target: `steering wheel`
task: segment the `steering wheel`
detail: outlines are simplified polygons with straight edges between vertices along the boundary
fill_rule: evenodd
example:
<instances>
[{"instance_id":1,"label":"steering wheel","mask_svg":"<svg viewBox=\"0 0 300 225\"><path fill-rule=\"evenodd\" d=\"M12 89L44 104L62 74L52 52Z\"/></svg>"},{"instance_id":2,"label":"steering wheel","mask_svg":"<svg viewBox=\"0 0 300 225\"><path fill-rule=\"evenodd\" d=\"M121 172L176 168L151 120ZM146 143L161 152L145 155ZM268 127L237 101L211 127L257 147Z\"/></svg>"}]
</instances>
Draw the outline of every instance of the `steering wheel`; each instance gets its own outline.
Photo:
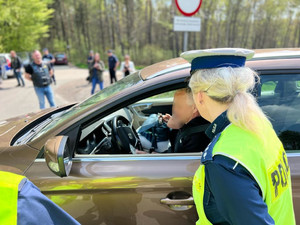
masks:
<instances>
[{"instance_id":1,"label":"steering wheel","mask_svg":"<svg viewBox=\"0 0 300 225\"><path fill-rule=\"evenodd\" d=\"M119 154L136 154L136 149L142 149L142 147L141 142L137 133L133 126L131 124L125 117L118 115L113 118L112 123L112 142Z\"/></svg>"}]
</instances>

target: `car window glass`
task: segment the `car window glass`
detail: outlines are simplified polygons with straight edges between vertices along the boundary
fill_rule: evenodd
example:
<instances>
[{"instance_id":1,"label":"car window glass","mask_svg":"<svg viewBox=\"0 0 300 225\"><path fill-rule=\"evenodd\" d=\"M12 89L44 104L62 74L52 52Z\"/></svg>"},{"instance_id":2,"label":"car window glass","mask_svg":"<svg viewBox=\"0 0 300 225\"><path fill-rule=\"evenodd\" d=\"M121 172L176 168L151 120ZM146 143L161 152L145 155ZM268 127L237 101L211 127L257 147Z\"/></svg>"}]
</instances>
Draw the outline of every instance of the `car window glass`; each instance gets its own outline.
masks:
<instances>
[{"instance_id":1,"label":"car window glass","mask_svg":"<svg viewBox=\"0 0 300 225\"><path fill-rule=\"evenodd\" d=\"M90 97L84 101L80 103L75 105L69 109L65 111L65 113L53 120L38 133L34 136L32 140L34 140L60 124L71 117L96 104L98 104L105 99L113 96L127 88L132 86L140 82L141 82L141 80L139 76L139 72L138 71L126 77L114 84L107 87L95 94Z\"/></svg>"},{"instance_id":2,"label":"car window glass","mask_svg":"<svg viewBox=\"0 0 300 225\"><path fill-rule=\"evenodd\" d=\"M258 97L258 102L262 109L268 116L273 125L274 129L282 142L286 150L300 150L300 82L300 74L284 74L280 75L261 75L261 91Z\"/></svg>"}]
</instances>

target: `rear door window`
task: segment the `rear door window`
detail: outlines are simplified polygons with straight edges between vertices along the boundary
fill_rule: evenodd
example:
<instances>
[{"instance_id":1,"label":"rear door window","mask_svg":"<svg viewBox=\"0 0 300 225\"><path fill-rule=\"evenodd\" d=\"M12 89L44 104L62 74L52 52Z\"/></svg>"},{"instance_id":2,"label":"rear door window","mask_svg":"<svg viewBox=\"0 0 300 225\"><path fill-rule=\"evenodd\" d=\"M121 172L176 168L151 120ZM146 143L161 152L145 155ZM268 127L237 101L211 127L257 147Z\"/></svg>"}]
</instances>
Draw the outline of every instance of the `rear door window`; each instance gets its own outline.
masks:
<instances>
[{"instance_id":1,"label":"rear door window","mask_svg":"<svg viewBox=\"0 0 300 225\"><path fill-rule=\"evenodd\" d=\"M275 130L278 136L282 142L286 150L300 150L300 72L297 74L291 74L269 75L261 75L260 91L258 91L258 102L263 110L267 115L272 123Z\"/></svg>"}]
</instances>

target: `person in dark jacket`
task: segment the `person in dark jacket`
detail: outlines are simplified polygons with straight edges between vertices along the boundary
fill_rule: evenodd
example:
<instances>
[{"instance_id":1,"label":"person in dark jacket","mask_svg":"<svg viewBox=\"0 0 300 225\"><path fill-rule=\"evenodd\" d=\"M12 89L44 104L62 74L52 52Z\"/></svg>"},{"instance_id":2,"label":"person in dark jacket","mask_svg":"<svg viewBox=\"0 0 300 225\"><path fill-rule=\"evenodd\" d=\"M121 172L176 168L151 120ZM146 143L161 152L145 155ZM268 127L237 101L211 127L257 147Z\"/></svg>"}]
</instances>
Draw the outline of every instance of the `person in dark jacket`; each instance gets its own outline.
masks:
<instances>
[{"instance_id":1,"label":"person in dark jacket","mask_svg":"<svg viewBox=\"0 0 300 225\"><path fill-rule=\"evenodd\" d=\"M116 72L117 68L119 65L119 61L117 57L113 54L112 50L108 50L107 52L108 56L108 60L109 70L111 83L112 85L113 81L117 82Z\"/></svg>"},{"instance_id":2,"label":"person in dark jacket","mask_svg":"<svg viewBox=\"0 0 300 225\"><path fill-rule=\"evenodd\" d=\"M43 63L41 54L38 50L34 50L32 54L33 62L26 66L25 69L25 78L33 82L35 92L36 92L39 101L40 109L44 109L45 107L45 95L48 100L50 107L55 107L54 96L54 94L50 84L51 84L51 76L53 75L53 71L50 65L49 64L45 64Z\"/></svg>"},{"instance_id":3,"label":"person in dark jacket","mask_svg":"<svg viewBox=\"0 0 300 225\"><path fill-rule=\"evenodd\" d=\"M189 88L178 89L175 93L172 112L173 114L172 116L167 114L163 117L163 121L167 122L167 126L172 129L170 137L171 146L169 148L165 153L178 153L197 152L203 152L211 140L205 135L205 129L209 126L209 122L202 117L200 115L195 105L194 104L192 94Z\"/></svg>"},{"instance_id":4,"label":"person in dark jacket","mask_svg":"<svg viewBox=\"0 0 300 225\"><path fill-rule=\"evenodd\" d=\"M99 53L96 53L93 61L90 65L90 68L89 68L91 76L92 88L91 92L92 96L94 94L96 85L99 84L100 90L104 89L103 88L103 71L105 70L105 66L103 61L99 59L101 58L100 57Z\"/></svg>"},{"instance_id":5,"label":"person in dark jacket","mask_svg":"<svg viewBox=\"0 0 300 225\"><path fill-rule=\"evenodd\" d=\"M162 116L163 121L165 122L170 129L169 135L169 139L171 146L167 149L154 149L156 153L182 153L201 152L205 150L210 141L210 139L206 136L205 131L210 123L200 116L198 111L193 101L191 90L188 88L184 88L176 91L174 96L173 107L172 111L173 115L172 116L168 114ZM142 136L140 136L143 147L150 146L149 144L151 141L147 140ZM137 154L142 154L147 152L137 150ZM159 148L159 143L157 145Z\"/></svg>"},{"instance_id":6,"label":"person in dark jacket","mask_svg":"<svg viewBox=\"0 0 300 225\"><path fill-rule=\"evenodd\" d=\"M10 53L11 57L11 66L13 70L13 71L18 83L17 87L21 86L24 87L25 85L24 79L22 78L22 74L21 70L22 66L22 62L19 56L17 56L16 52L12 50Z\"/></svg>"},{"instance_id":7,"label":"person in dark jacket","mask_svg":"<svg viewBox=\"0 0 300 225\"><path fill-rule=\"evenodd\" d=\"M94 60L94 51L92 50L91 49L87 58L87 63L89 74L87 78L85 79L90 83L91 83L92 77L91 71L90 69Z\"/></svg>"},{"instance_id":8,"label":"person in dark jacket","mask_svg":"<svg viewBox=\"0 0 300 225\"><path fill-rule=\"evenodd\" d=\"M50 52L49 54L49 50L46 48L44 48L43 51L43 55L42 59L45 64L49 64L53 73L51 77L51 78L53 81L56 86L56 81L54 73L54 68L55 58Z\"/></svg>"}]
</instances>

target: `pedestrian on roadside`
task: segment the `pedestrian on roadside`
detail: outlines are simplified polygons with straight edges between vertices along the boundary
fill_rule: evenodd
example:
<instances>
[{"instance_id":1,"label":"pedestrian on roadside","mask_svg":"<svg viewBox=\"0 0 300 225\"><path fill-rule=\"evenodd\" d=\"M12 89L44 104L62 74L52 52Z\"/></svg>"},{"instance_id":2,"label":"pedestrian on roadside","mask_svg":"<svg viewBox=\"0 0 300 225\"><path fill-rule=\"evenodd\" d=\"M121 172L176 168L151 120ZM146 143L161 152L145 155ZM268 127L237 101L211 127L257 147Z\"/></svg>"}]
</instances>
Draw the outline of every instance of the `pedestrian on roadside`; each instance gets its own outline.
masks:
<instances>
[{"instance_id":1,"label":"pedestrian on roadside","mask_svg":"<svg viewBox=\"0 0 300 225\"><path fill-rule=\"evenodd\" d=\"M3 67L2 69L3 65L3 63L0 59L0 84L2 84L3 74Z\"/></svg>"},{"instance_id":2,"label":"pedestrian on roadside","mask_svg":"<svg viewBox=\"0 0 300 225\"><path fill-rule=\"evenodd\" d=\"M92 84L92 88L91 93L93 95L95 91L96 84L100 84L99 85L101 91L103 88L103 72L105 69L104 61L100 60L100 54L98 53L96 53L93 61L90 65L90 70L89 70L92 75L91 80Z\"/></svg>"},{"instance_id":3,"label":"pedestrian on roadside","mask_svg":"<svg viewBox=\"0 0 300 225\"><path fill-rule=\"evenodd\" d=\"M119 61L117 57L113 54L112 50L108 50L107 52L108 56L108 60L109 70L111 83L112 85L114 79L115 83L117 81L116 74L117 67L119 66Z\"/></svg>"},{"instance_id":4,"label":"pedestrian on roadside","mask_svg":"<svg viewBox=\"0 0 300 225\"><path fill-rule=\"evenodd\" d=\"M54 67L55 59L53 55L49 53L48 49L46 48L44 48L43 50L43 54L42 61L43 59L44 63L49 64L53 72L53 76L52 74L51 78L56 86L56 81L54 73Z\"/></svg>"},{"instance_id":5,"label":"pedestrian on roadside","mask_svg":"<svg viewBox=\"0 0 300 225\"><path fill-rule=\"evenodd\" d=\"M32 56L33 62L29 64L25 68L25 78L32 81L34 86L35 91L39 101L40 110L45 108L45 99L44 97L46 96L50 105L50 107L54 107L55 106L54 97L53 91L50 85L51 83L51 76L53 75L53 71L50 65L51 64L47 64L43 63L42 58L40 51L36 50L34 50L32 54Z\"/></svg>"},{"instance_id":6,"label":"pedestrian on roadside","mask_svg":"<svg viewBox=\"0 0 300 225\"><path fill-rule=\"evenodd\" d=\"M120 70L123 72L124 76L125 77L129 75L134 72L135 72L135 67L133 62L131 60L130 62L130 57L128 54L124 56L124 60L121 64Z\"/></svg>"},{"instance_id":7,"label":"pedestrian on roadside","mask_svg":"<svg viewBox=\"0 0 300 225\"><path fill-rule=\"evenodd\" d=\"M87 62L89 73L88 77L86 79L90 84L92 76L91 71L89 68L90 68L92 63L93 63L94 59L94 51L92 50L90 50L89 55L87 58Z\"/></svg>"},{"instance_id":8,"label":"pedestrian on roadside","mask_svg":"<svg viewBox=\"0 0 300 225\"><path fill-rule=\"evenodd\" d=\"M10 53L11 57L11 66L13 70L13 71L18 83L17 87L21 86L24 87L25 85L24 79L22 78L22 74L21 70L23 65L22 66L22 61L19 56L18 57L16 53L13 49Z\"/></svg>"}]
</instances>

